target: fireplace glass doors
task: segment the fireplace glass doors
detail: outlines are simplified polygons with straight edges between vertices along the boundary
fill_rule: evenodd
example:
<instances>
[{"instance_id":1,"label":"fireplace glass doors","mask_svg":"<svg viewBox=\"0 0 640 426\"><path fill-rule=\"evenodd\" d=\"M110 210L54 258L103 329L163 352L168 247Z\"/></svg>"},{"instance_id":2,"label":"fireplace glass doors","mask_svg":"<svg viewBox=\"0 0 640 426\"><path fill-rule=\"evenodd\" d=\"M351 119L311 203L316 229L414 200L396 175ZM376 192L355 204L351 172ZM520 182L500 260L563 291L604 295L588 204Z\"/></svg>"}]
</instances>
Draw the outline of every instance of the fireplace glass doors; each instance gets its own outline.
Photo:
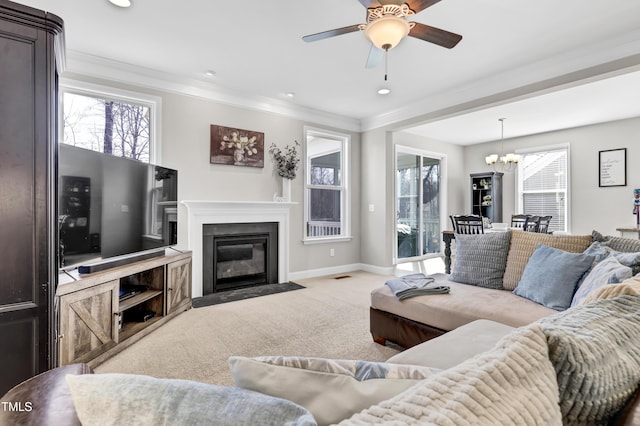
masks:
<instances>
[{"instance_id":1,"label":"fireplace glass doors","mask_svg":"<svg viewBox=\"0 0 640 426\"><path fill-rule=\"evenodd\" d=\"M277 265L278 250L277 245L277 223L234 223L232 224L208 224L203 226L203 252L204 256L203 269L203 295L216 292L263 284L277 283L278 274Z\"/></svg>"}]
</instances>

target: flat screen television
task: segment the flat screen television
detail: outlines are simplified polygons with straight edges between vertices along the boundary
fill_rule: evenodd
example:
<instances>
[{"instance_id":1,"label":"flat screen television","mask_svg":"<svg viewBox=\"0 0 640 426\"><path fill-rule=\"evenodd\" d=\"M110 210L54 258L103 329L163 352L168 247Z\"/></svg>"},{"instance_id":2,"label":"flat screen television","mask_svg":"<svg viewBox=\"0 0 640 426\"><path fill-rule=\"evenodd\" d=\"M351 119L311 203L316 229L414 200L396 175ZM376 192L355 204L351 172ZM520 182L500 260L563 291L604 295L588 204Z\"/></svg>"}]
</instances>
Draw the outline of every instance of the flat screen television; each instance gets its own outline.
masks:
<instances>
[{"instance_id":1,"label":"flat screen television","mask_svg":"<svg viewBox=\"0 0 640 426\"><path fill-rule=\"evenodd\" d=\"M162 254L160 249L177 244L177 170L60 143L58 155L58 198L59 264L61 269L79 268L82 274L108 268L95 265L124 264L129 259L135 259L134 254L141 258Z\"/></svg>"}]
</instances>

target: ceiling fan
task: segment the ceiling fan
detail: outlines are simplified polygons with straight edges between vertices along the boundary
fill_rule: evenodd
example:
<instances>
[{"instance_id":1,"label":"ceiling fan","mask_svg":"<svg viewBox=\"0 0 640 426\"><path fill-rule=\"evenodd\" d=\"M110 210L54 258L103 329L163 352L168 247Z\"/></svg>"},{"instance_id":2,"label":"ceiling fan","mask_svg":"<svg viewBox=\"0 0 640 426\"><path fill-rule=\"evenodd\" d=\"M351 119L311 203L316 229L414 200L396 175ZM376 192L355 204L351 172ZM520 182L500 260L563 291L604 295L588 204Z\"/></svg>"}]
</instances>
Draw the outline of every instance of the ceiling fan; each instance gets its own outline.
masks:
<instances>
[{"instance_id":1,"label":"ceiling fan","mask_svg":"<svg viewBox=\"0 0 640 426\"><path fill-rule=\"evenodd\" d=\"M304 42L312 42L340 35L363 30L367 38L373 43L367 61L367 68L372 68L379 64L385 52L395 47L407 35L427 41L449 49L455 47L462 38L462 36L451 32L416 22L410 22L406 19L439 2L441 0L358 0L367 10L367 24L358 24L308 35L303 37Z\"/></svg>"}]
</instances>

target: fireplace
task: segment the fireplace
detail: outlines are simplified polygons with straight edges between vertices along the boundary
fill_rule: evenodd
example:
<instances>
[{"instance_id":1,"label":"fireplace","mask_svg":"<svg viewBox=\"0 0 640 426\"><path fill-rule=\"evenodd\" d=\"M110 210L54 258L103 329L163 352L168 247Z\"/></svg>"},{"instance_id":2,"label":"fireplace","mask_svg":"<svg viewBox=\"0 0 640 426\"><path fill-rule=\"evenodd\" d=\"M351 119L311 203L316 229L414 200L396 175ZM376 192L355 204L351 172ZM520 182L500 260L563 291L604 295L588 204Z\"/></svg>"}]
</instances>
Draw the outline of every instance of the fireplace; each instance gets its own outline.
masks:
<instances>
[{"instance_id":1,"label":"fireplace","mask_svg":"<svg viewBox=\"0 0 640 426\"><path fill-rule=\"evenodd\" d=\"M264 284L278 283L278 223L270 222L258 223L237 223L203 224L203 295L228 290Z\"/></svg>"}]
</instances>

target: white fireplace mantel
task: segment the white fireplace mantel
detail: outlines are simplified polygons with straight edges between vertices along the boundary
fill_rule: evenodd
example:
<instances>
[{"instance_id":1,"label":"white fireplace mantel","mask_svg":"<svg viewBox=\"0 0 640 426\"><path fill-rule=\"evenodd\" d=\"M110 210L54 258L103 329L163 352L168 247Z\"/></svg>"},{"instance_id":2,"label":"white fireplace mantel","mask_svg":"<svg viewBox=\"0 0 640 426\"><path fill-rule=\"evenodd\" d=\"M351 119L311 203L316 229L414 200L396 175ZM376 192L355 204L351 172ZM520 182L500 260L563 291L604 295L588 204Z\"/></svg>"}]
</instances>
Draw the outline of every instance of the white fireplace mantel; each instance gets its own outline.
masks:
<instances>
[{"instance_id":1,"label":"white fireplace mantel","mask_svg":"<svg viewBox=\"0 0 640 426\"><path fill-rule=\"evenodd\" d=\"M203 293L203 224L235 223L278 222L278 276L279 282L288 282L289 254L289 225L290 207L297 203L277 202L214 201L196 200L187 200L180 202L187 207L188 247L192 252L192 297L201 297Z\"/></svg>"}]
</instances>

